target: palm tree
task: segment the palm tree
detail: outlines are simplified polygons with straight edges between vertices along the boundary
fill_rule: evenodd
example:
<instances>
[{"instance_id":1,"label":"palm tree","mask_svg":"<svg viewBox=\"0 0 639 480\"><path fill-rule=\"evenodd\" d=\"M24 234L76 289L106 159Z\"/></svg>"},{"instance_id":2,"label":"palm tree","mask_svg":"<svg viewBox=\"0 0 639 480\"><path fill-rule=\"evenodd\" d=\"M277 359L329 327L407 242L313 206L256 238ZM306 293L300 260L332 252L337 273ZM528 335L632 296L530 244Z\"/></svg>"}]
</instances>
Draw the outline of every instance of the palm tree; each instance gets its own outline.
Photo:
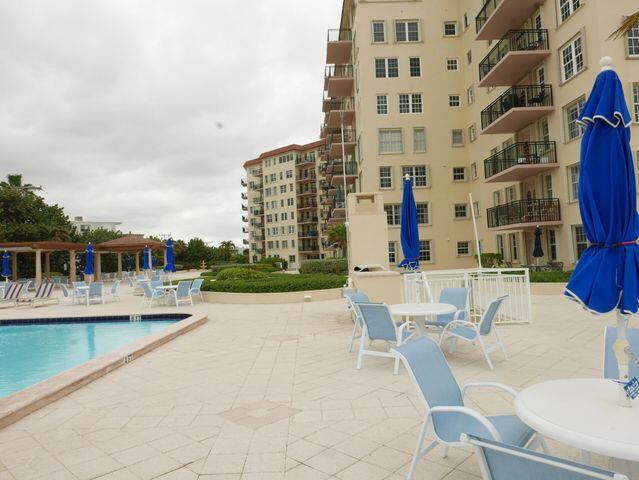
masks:
<instances>
[{"instance_id":1,"label":"palm tree","mask_svg":"<svg viewBox=\"0 0 639 480\"><path fill-rule=\"evenodd\" d=\"M0 182L0 188L8 188L16 191L20 193L27 193L35 191L39 191L43 190L42 186L38 187L31 184L22 184L22 174L8 174L5 181Z\"/></svg>"},{"instance_id":2,"label":"palm tree","mask_svg":"<svg viewBox=\"0 0 639 480\"><path fill-rule=\"evenodd\" d=\"M346 226L343 224L335 224L330 227L328 231L328 238L329 242L333 243L338 245L342 252L342 254L345 258L347 255L347 235Z\"/></svg>"},{"instance_id":3,"label":"palm tree","mask_svg":"<svg viewBox=\"0 0 639 480\"><path fill-rule=\"evenodd\" d=\"M65 228L59 227L54 227L49 230L48 239L52 241L66 242L70 242L72 237L71 232Z\"/></svg>"},{"instance_id":4,"label":"palm tree","mask_svg":"<svg viewBox=\"0 0 639 480\"><path fill-rule=\"evenodd\" d=\"M222 241L218 249L223 260L225 261L229 261L232 255L237 249L236 245L231 241Z\"/></svg>"},{"instance_id":5,"label":"palm tree","mask_svg":"<svg viewBox=\"0 0 639 480\"><path fill-rule=\"evenodd\" d=\"M639 26L639 11L632 14L625 18L618 29L611 34L609 38L617 39L622 37L628 34L630 30L638 26Z\"/></svg>"}]
</instances>

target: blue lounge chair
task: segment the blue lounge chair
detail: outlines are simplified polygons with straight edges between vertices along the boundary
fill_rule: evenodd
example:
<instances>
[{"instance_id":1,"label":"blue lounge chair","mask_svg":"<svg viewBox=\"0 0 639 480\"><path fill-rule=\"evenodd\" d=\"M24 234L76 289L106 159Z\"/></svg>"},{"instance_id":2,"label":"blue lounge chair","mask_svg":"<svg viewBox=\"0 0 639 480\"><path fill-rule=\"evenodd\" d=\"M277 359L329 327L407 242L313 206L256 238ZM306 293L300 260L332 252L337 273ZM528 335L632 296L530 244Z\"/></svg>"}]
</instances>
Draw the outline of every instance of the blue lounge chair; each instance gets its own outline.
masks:
<instances>
[{"instance_id":1,"label":"blue lounge chair","mask_svg":"<svg viewBox=\"0 0 639 480\"><path fill-rule=\"evenodd\" d=\"M172 295L175 302L176 307L178 307L180 303L188 303L193 305L193 301L191 296L190 291L191 282L187 280L178 282L177 290L171 292Z\"/></svg>"},{"instance_id":2,"label":"blue lounge chair","mask_svg":"<svg viewBox=\"0 0 639 480\"><path fill-rule=\"evenodd\" d=\"M483 387L500 389L515 397L516 391L502 384L490 382L474 383L466 384L461 390L438 344L428 337L421 337L417 340L407 342L394 349L402 360L415 384L427 408L427 412L421 429L408 475L408 480L413 476L418 460L440 443L444 446L444 457L449 446L462 447L467 445L459 439L464 433L503 442L521 447L528 446L536 449L539 445L545 450L545 444L543 438L525 424L515 415L486 416L464 405L464 395L467 389ZM424 437L431 426L435 440L423 448Z\"/></svg>"},{"instance_id":3,"label":"blue lounge chair","mask_svg":"<svg viewBox=\"0 0 639 480\"><path fill-rule=\"evenodd\" d=\"M196 296L199 296L200 300L202 303L204 302L203 297L201 290L201 287L203 283L203 279L199 278L193 281L190 288L190 294L192 298Z\"/></svg>"},{"instance_id":4,"label":"blue lounge chair","mask_svg":"<svg viewBox=\"0 0 639 480\"><path fill-rule=\"evenodd\" d=\"M114 300L119 299L119 292L118 292L121 281L122 280L116 279L112 285L109 291L109 292L111 296Z\"/></svg>"},{"instance_id":5,"label":"blue lounge chair","mask_svg":"<svg viewBox=\"0 0 639 480\"><path fill-rule=\"evenodd\" d=\"M361 369L362 360L364 355L387 357L394 358L394 374L398 374L399 364L399 358L395 351L391 350L391 346L398 346L409 339L413 334L406 329L415 325L411 322L406 322L398 327L395 323L387 306L382 303L354 303L353 305L362 324L362 332L360 340L357 363L357 369ZM372 350L365 348L366 339L368 339L370 345L379 340L384 341L388 347L389 351Z\"/></svg>"},{"instance_id":6,"label":"blue lounge chair","mask_svg":"<svg viewBox=\"0 0 639 480\"><path fill-rule=\"evenodd\" d=\"M629 480L626 476L598 468L574 462L495 441L464 434L463 440L474 447L478 458L483 480L490 480L625 480Z\"/></svg>"},{"instance_id":7,"label":"blue lounge chair","mask_svg":"<svg viewBox=\"0 0 639 480\"><path fill-rule=\"evenodd\" d=\"M496 350L501 350L507 361L508 357L500 337L494 324L495 319L499 310L507 296L503 296L491 301L488 305L478 325L466 320L453 320L444 328L440 336L440 347L446 339L451 338L450 353L454 353L455 343L458 340L467 341L473 343L478 343L491 370L495 369L489 355ZM486 340L491 336L491 332L496 340L494 344L490 345L486 345Z\"/></svg>"},{"instance_id":8,"label":"blue lounge chair","mask_svg":"<svg viewBox=\"0 0 639 480\"><path fill-rule=\"evenodd\" d=\"M437 315L434 320L424 322L426 326L441 330L454 320L470 320L469 302L470 288L443 288L440 292L440 294L438 302L454 305L457 309L456 313Z\"/></svg>"},{"instance_id":9,"label":"blue lounge chair","mask_svg":"<svg viewBox=\"0 0 639 480\"><path fill-rule=\"evenodd\" d=\"M88 293L86 299L87 305L91 303L92 301L96 301L100 303L105 303L103 295L103 286L102 282L93 282L89 284Z\"/></svg>"},{"instance_id":10,"label":"blue lounge chair","mask_svg":"<svg viewBox=\"0 0 639 480\"><path fill-rule=\"evenodd\" d=\"M604 338L604 351L603 374L603 378L615 380L619 378L619 371L617 359L614 350L614 344L617 339L617 327L609 327L605 327ZM635 356L639 357L639 329L633 328L626 328L626 337L630 345ZM630 380L634 377L639 378L639 365L635 362L630 362L628 371Z\"/></svg>"},{"instance_id":11,"label":"blue lounge chair","mask_svg":"<svg viewBox=\"0 0 639 480\"><path fill-rule=\"evenodd\" d=\"M352 318L354 325L349 348L349 352L351 352L353 347L354 342L356 338L360 338L361 334L357 335L362 329L362 322L358 315L358 313L354 307L354 303L370 303L370 299L365 293L361 292L348 292L343 295L347 299L348 308L351 310Z\"/></svg>"}]
</instances>

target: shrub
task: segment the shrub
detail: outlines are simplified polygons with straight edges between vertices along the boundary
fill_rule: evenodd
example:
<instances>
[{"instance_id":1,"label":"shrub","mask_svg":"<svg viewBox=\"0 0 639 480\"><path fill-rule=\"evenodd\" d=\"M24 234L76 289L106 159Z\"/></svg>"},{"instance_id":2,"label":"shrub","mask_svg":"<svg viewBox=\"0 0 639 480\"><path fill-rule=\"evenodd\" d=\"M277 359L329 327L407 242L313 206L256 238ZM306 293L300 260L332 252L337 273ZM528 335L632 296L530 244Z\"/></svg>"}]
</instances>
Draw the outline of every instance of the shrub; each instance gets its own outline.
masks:
<instances>
[{"instance_id":1,"label":"shrub","mask_svg":"<svg viewBox=\"0 0 639 480\"><path fill-rule=\"evenodd\" d=\"M208 282L203 286L203 290L221 292L248 293L263 293L292 292L310 290L317 290L337 288L341 288L346 282L346 277L341 275L319 274L303 275L273 274L266 279L257 281L232 280Z\"/></svg>"},{"instance_id":2,"label":"shrub","mask_svg":"<svg viewBox=\"0 0 639 480\"><path fill-rule=\"evenodd\" d=\"M258 271L253 269L241 268L228 268L219 272L216 276L216 281L249 281L264 280L268 279L268 275L266 273Z\"/></svg>"},{"instance_id":3,"label":"shrub","mask_svg":"<svg viewBox=\"0 0 639 480\"><path fill-rule=\"evenodd\" d=\"M214 277L222 271L230 268L245 269L261 271L261 272L268 273L274 272L278 270L277 268L271 265L267 264L237 264L230 263L226 264L217 264L210 267L210 271L204 272L200 275L207 277Z\"/></svg>"},{"instance_id":4,"label":"shrub","mask_svg":"<svg viewBox=\"0 0 639 480\"><path fill-rule=\"evenodd\" d=\"M265 257L261 259L259 263L264 264L269 264L275 267L278 267L278 264L281 264L281 268L277 268L279 269L286 270L288 267L288 263L286 259L275 257Z\"/></svg>"},{"instance_id":5,"label":"shrub","mask_svg":"<svg viewBox=\"0 0 639 480\"><path fill-rule=\"evenodd\" d=\"M504 260L503 255L496 253L482 253L481 258L482 268L492 268L503 267L505 264ZM475 255L475 259L477 260L477 255Z\"/></svg>"},{"instance_id":6,"label":"shrub","mask_svg":"<svg viewBox=\"0 0 639 480\"><path fill-rule=\"evenodd\" d=\"M552 271L548 272L540 271L541 272L534 271L530 271L530 282L540 282L561 283L568 282L569 279L573 271Z\"/></svg>"},{"instance_id":7,"label":"shrub","mask_svg":"<svg viewBox=\"0 0 639 480\"><path fill-rule=\"evenodd\" d=\"M312 260L307 260L302 262L299 270L301 274L318 274L322 273L327 274L333 274L346 275L348 272L348 262L346 258L328 258L330 259Z\"/></svg>"}]
</instances>

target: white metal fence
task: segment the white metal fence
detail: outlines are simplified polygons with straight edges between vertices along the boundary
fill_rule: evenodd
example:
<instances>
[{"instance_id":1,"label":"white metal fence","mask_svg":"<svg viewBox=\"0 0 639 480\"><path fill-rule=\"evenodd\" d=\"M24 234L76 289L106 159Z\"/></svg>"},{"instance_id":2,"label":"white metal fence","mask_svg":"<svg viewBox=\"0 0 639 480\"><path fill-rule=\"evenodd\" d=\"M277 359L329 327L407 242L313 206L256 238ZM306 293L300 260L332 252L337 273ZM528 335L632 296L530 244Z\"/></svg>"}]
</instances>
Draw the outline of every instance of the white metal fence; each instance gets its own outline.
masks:
<instances>
[{"instance_id":1,"label":"white metal fence","mask_svg":"<svg viewBox=\"0 0 639 480\"><path fill-rule=\"evenodd\" d=\"M470 296L470 307L472 315L481 315L488 303L497 297L507 295L496 321L501 324L511 323L532 323L532 311L529 270L525 268L514 268L494 269L478 269L442 270L402 275L402 294L404 302L429 301L437 301L441 290L448 287L466 287L471 289Z\"/></svg>"}]
</instances>

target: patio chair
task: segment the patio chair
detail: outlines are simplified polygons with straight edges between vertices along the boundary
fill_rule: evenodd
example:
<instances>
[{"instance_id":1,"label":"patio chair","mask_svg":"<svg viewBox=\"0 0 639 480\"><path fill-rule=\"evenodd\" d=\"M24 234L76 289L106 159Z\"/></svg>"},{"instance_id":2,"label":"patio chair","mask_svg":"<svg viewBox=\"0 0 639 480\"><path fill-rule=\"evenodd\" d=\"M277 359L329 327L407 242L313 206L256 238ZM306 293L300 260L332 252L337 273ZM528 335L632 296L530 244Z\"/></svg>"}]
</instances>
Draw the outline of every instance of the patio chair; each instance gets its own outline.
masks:
<instances>
[{"instance_id":1,"label":"patio chair","mask_svg":"<svg viewBox=\"0 0 639 480\"><path fill-rule=\"evenodd\" d=\"M348 292L343 295L346 298L348 307L351 311L352 319L354 325L349 348L350 353L352 350L355 339L360 338L362 329L362 322L358 312L355 307L355 303L371 303L369 298L364 292Z\"/></svg>"},{"instance_id":2,"label":"patio chair","mask_svg":"<svg viewBox=\"0 0 639 480\"><path fill-rule=\"evenodd\" d=\"M459 438L464 433L503 442L520 447L528 446L535 449L541 446L546 452L546 447L543 438L514 415L486 416L464 405L464 394L468 389L482 387L499 389L515 397L518 392L502 384L492 382L470 383L460 388L441 350L435 341L427 337L421 337L416 340L404 343L394 349L402 360L418 390L420 395L426 406L426 416L420 431L407 479L411 480L416 468L418 460L440 443L444 446L443 456L446 457L448 448L469 446ZM434 440L424 447L424 439L429 428L432 428Z\"/></svg>"},{"instance_id":3,"label":"patio chair","mask_svg":"<svg viewBox=\"0 0 639 480\"><path fill-rule=\"evenodd\" d=\"M578 463L560 458L491 440L475 437L477 436L463 434L462 439L469 445L474 447L484 480L589 480L629 480L626 476L591 466Z\"/></svg>"},{"instance_id":4,"label":"patio chair","mask_svg":"<svg viewBox=\"0 0 639 480\"><path fill-rule=\"evenodd\" d=\"M140 284L143 291L143 305L146 303L148 307L151 307L153 303L159 304L160 300L164 300L167 296L166 292L162 290L152 288L150 282L141 282Z\"/></svg>"},{"instance_id":5,"label":"patio chair","mask_svg":"<svg viewBox=\"0 0 639 480\"><path fill-rule=\"evenodd\" d=\"M455 320L469 320L470 318L469 302L470 288L461 287L463 288L443 288L440 293L438 302L454 305L457 309L456 313L437 315L434 320L426 321L425 325L435 330L439 330L440 334L449 323Z\"/></svg>"},{"instance_id":6,"label":"patio chair","mask_svg":"<svg viewBox=\"0 0 639 480\"><path fill-rule=\"evenodd\" d=\"M118 299L119 301L119 295L118 291L121 281L122 280L116 279L112 285L109 291L109 292L111 296L114 300Z\"/></svg>"},{"instance_id":7,"label":"patio chair","mask_svg":"<svg viewBox=\"0 0 639 480\"><path fill-rule=\"evenodd\" d=\"M187 280L185 281L181 281L179 282L176 290L170 292L175 302L176 307L178 307L180 303L189 303L193 306L193 300L190 292L191 286L190 288L191 282Z\"/></svg>"},{"instance_id":8,"label":"patio chair","mask_svg":"<svg viewBox=\"0 0 639 480\"><path fill-rule=\"evenodd\" d=\"M5 289L4 297L0 299L0 305L7 306L13 306L16 304L17 300L22 292L24 287L24 283L11 283L7 289Z\"/></svg>"},{"instance_id":9,"label":"patio chair","mask_svg":"<svg viewBox=\"0 0 639 480\"><path fill-rule=\"evenodd\" d=\"M614 350L614 344L617 339L617 327L609 326L605 328L604 339L603 378L617 380L619 376L618 362ZM635 357L639 357L639 329L635 328L626 328L626 337L631 347ZM639 378L639 365L635 362L630 362L628 366L628 372L630 380L634 377Z\"/></svg>"},{"instance_id":10,"label":"patio chair","mask_svg":"<svg viewBox=\"0 0 639 480\"><path fill-rule=\"evenodd\" d=\"M29 305L33 307L39 304L43 305L49 302L59 303L59 299L56 297L52 297L52 293L56 284L52 282L42 282L37 288L35 293L33 297L28 297L20 298L16 300L16 305L20 306L25 305Z\"/></svg>"},{"instance_id":11,"label":"patio chair","mask_svg":"<svg viewBox=\"0 0 639 480\"><path fill-rule=\"evenodd\" d=\"M97 301L103 304L106 302L103 295L103 282L93 282L89 284L87 298L87 304L89 304L93 301Z\"/></svg>"},{"instance_id":12,"label":"patio chair","mask_svg":"<svg viewBox=\"0 0 639 480\"><path fill-rule=\"evenodd\" d=\"M190 287L190 294L193 299L195 296L199 296L201 303L204 303L203 296L201 289L204 279L200 278L194 280L193 281Z\"/></svg>"},{"instance_id":13,"label":"patio chair","mask_svg":"<svg viewBox=\"0 0 639 480\"><path fill-rule=\"evenodd\" d=\"M364 355L386 357L394 359L394 374L398 374L399 364L399 357L391 348L391 346L398 346L409 339L414 333L407 331L408 327L415 326L412 322L408 321L397 327L387 306L382 303L353 303L354 307L362 324L362 331L361 335L357 361L357 369L361 369L362 361ZM380 340L386 342L388 348L387 352L365 348L366 339L370 340L369 345L370 347L374 341Z\"/></svg>"},{"instance_id":14,"label":"patio chair","mask_svg":"<svg viewBox=\"0 0 639 480\"><path fill-rule=\"evenodd\" d=\"M447 325L443 330L440 336L440 347L446 339L451 338L450 353L454 353L455 343L458 340L466 341L479 344L490 369L495 369L489 355L496 350L501 350L504 356L505 360L509 360L503 344L495 326L494 321L501 306L504 300L508 296L502 296L491 301L488 305L479 323L478 324L464 320L454 320ZM485 341L492 332L495 339L495 343L491 345L487 345Z\"/></svg>"},{"instance_id":15,"label":"patio chair","mask_svg":"<svg viewBox=\"0 0 639 480\"><path fill-rule=\"evenodd\" d=\"M71 292L68 287L64 284L60 284L60 287L63 297L67 299L70 299L70 304L74 304L76 299L75 292Z\"/></svg>"}]
</instances>

